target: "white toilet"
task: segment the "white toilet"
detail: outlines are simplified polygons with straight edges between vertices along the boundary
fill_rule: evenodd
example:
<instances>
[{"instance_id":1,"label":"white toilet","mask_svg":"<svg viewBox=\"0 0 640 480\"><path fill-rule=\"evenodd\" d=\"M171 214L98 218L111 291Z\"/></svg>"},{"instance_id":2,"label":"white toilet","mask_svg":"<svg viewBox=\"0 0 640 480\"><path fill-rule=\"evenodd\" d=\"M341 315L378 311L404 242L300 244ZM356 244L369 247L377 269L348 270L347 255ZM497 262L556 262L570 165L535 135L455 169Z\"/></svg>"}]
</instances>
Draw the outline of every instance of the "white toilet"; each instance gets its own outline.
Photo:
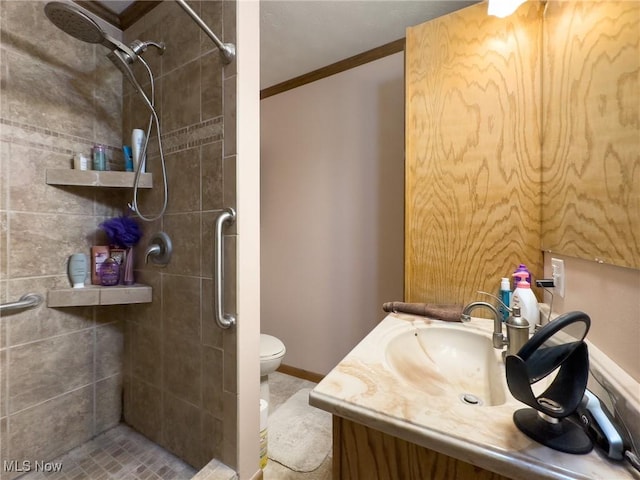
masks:
<instances>
[{"instance_id":1,"label":"white toilet","mask_svg":"<svg viewBox=\"0 0 640 480\"><path fill-rule=\"evenodd\" d=\"M286 352L285 346L281 340L273 336L265 334L261 334L260 339L260 374L261 390L260 397L268 402L269 400L269 396L268 375L276 371L280 365L282 359Z\"/></svg>"}]
</instances>

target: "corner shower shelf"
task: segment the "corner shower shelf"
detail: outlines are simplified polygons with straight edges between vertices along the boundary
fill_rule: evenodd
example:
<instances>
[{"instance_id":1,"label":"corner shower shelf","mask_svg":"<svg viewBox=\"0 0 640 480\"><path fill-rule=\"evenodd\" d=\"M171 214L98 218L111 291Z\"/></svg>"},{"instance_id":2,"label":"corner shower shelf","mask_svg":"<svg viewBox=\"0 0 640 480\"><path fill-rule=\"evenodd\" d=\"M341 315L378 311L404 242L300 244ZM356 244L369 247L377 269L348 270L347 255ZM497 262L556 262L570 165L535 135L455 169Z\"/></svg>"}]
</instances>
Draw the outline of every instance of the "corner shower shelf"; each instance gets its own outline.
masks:
<instances>
[{"instance_id":1,"label":"corner shower shelf","mask_svg":"<svg viewBox=\"0 0 640 480\"><path fill-rule=\"evenodd\" d=\"M49 290L47 297L47 307L54 307L110 305L145 303L150 303L152 300L152 287L147 285L139 284L132 285L122 285L106 287L95 285L88 285L83 288L68 288Z\"/></svg>"},{"instance_id":2,"label":"corner shower shelf","mask_svg":"<svg viewBox=\"0 0 640 480\"><path fill-rule=\"evenodd\" d=\"M50 185L82 186L99 187L131 188L134 184L135 176L135 172L111 171L77 170L72 169L46 169L46 183ZM151 173L142 173L140 179L139 188L151 188L153 183Z\"/></svg>"}]
</instances>

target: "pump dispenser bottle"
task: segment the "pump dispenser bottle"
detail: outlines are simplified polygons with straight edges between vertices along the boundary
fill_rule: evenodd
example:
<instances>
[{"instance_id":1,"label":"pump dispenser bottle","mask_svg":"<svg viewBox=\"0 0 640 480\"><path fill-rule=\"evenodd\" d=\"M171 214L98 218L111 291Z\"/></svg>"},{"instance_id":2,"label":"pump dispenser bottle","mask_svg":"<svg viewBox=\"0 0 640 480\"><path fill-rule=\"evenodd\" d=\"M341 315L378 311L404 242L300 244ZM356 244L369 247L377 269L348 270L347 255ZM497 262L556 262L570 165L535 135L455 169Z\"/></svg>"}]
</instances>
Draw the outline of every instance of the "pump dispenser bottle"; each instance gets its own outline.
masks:
<instances>
[{"instance_id":1,"label":"pump dispenser bottle","mask_svg":"<svg viewBox=\"0 0 640 480\"><path fill-rule=\"evenodd\" d=\"M535 326L540 323L540 317L537 299L531 289L530 284L525 280L529 273L525 272L517 272L512 275L517 279L517 286L512 295L511 308L520 307L521 315L528 323L530 333L533 334L535 330Z\"/></svg>"}]
</instances>

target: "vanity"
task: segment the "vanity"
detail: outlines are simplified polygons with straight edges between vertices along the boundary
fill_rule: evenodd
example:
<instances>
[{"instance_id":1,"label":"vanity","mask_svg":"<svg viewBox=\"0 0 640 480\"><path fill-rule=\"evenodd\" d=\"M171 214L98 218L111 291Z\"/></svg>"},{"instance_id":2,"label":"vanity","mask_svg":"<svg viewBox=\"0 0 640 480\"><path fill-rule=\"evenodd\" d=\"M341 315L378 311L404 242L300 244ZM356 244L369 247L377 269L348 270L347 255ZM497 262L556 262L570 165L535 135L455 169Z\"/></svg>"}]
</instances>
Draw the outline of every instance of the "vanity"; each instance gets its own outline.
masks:
<instances>
[{"instance_id":1,"label":"vanity","mask_svg":"<svg viewBox=\"0 0 640 480\"><path fill-rule=\"evenodd\" d=\"M512 419L513 412L526 406L514 398L507 387L502 354L491 346L492 322L474 317L469 323L450 323L407 314L393 313L384 318L310 393L309 403L333 414L334 479L501 479L594 479L619 480L639 478L627 463L610 461L596 449L585 455L566 454L541 445L518 430ZM631 430L638 424L640 386L587 340L593 377L588 387L602 398L595 377L616 395L618 409L628 416Z\"/></svg>"}]
</instances>

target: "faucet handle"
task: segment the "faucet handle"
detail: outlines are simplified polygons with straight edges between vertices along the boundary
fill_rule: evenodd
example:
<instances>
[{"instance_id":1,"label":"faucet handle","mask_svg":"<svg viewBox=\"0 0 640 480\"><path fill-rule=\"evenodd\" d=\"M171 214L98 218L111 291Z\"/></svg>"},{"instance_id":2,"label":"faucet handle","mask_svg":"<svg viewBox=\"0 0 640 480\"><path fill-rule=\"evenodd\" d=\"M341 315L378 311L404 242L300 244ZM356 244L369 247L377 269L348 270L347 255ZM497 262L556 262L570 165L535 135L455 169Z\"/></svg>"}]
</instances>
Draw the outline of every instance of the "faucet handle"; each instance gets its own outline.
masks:
<instances>
[{"instance_id":1,"label":"faucet handle","mask_svg":"<svg viewBox=\"0 0 640 480\"><path fill-rule=\"evenodd\" d=\"M171 257L172 251L172 243L170 237L164 232L157 232L150 238L149 243L145 251L145 263L148 263L149 256L154 264L167 265Z\"/></svg>"}]
</instances>

